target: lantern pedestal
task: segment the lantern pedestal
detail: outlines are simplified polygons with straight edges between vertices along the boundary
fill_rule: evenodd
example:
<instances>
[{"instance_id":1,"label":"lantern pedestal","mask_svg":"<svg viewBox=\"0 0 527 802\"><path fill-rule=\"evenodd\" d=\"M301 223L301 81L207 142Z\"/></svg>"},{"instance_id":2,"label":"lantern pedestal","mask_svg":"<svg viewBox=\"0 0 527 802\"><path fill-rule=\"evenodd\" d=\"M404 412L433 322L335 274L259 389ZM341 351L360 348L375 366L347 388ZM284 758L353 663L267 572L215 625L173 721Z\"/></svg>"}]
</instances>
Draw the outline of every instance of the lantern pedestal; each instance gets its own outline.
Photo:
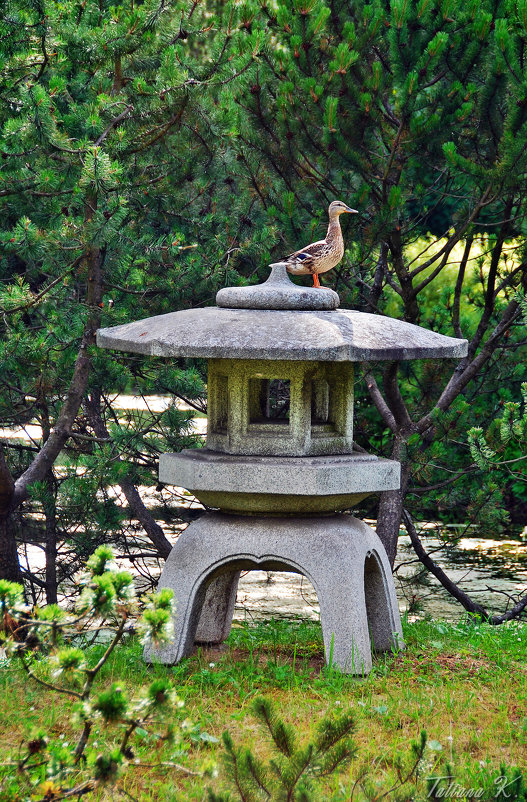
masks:
<instances>
[{"instance_id":1,"label":"lantern pedestal","mask_svg":"<svg viewBox=\"0 0 527 802\"><path fill-rule=\"evenodd\" d=\"M373 649L380 652L402 648L403 644L398 607L390 565L381 542L374 530L363 522L347 514L300 518L284 517L254 517L209 513L190 525L179 538L170 555L161 576L159 586L174 589L177 614L174 621L174 636L169 644L158 650L148 647L145 653L146 660L173 664L190 653L196 640L221 641L227 636L230 628L238 579L240 570L277 570L301 573L311 581L318 595L326 656L343 672L361 675L371 670Z\"/></svg>"}]
</instances>

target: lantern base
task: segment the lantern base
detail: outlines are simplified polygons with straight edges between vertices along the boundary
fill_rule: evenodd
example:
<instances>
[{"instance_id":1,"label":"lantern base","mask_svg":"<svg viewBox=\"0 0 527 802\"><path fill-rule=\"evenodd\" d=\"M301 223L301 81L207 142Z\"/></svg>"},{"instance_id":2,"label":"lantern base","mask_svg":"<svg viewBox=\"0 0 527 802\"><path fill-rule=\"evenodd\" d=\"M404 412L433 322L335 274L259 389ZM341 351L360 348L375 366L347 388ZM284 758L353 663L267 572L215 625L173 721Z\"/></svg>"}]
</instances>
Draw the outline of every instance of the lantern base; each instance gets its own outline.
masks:
<instances>
[{"instance_id":1,"label":"lantern base","mask_svg":"<svg viewBox=\"0 0 527 802\"><path fill-rule=\"evenodd\" d=\"M372 649L381 652L403 648L402 632L392 573L383 545L374 530L358 519L342 514L301 519L239 516L209 513L190 525L180 537L171 552L161 576L159 587L173 589L176 602L173 639L158 650L149 643L145 649L146 662L177 663L191 652L195 641L219 642L227 636L230 628L240 570L282 570L300 573L309 578L316 590L319 600L326 659L345 673L364 675L372 668Z\"/></svg>"}]
</instances>

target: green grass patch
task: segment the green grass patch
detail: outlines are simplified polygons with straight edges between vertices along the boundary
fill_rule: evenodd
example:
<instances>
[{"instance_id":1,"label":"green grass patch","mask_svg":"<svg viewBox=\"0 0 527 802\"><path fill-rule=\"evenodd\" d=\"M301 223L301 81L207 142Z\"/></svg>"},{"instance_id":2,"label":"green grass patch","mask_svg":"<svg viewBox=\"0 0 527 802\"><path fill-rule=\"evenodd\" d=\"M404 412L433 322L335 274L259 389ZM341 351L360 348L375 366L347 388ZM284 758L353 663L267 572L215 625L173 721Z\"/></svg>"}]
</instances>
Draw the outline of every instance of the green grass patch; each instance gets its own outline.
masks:
<instances>
[{"instance_id":1,"label":"green grass patch","mask_svg":"<svg viewBox=\"0 0 527 802\"><path fill-rule=\"evenodd\" d=\"M269 748L249 711L254 698L263 694L273 699L283 717L308 739L325 713L349 709L355 714L358 755L349 766L325 782L324 800L348 800L358 774L368 766L367 777L379 794L389 789L397 774L397 763L409 753L410 744L425 729L429 741L420 781L403 798L427 798L426 776L442 771L447 763L474 785L487 772L490 784L501 765L527 767L527 624L513 622L498 628L464 619L458 625L439 621L404 622L405 650L377 656L371 673L365 678L348 677L325 665L320 625L304 621L271 621L254 625L236 624L226 644L200 649L177 666L145 665L138 639L130 638L118 647L99 675L99 686L119 683L132 695L157 676L172 678L185 705L186 726L192 737L178 744L159 744L149 732L138 738L129 766L116 787L139 800L205 800L207 787L221 788L226 779L220 761L222 732L228 729L237 744L251 746L264 758L269 758ZM16 760L19 744L40 729L66 741L73 735L71 700L33 684L13 660L0 665L0 763ZM89 794L86 799L118 799L116 789ZM219 764L219 775L212 780L199 774L214 761ZM103 746L106 735L102 724L95 737ZM155 765L169 761L179 765L169 768ZM93 646L92 657L104 648Z\"/></svg>"}]
</instances>

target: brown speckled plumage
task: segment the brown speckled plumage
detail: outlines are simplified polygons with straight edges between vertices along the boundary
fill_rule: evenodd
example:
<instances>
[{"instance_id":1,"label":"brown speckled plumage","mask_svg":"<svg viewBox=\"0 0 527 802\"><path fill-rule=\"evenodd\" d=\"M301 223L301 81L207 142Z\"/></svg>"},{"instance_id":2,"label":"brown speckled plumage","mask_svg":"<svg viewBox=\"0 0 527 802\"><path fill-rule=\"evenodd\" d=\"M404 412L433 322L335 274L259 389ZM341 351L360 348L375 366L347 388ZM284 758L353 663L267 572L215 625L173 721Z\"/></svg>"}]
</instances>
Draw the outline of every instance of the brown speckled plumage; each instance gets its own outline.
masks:
<instances>
[{"instance_id":1,"label":"brown speckled plumage","mask_svg":"<svg viewBox=\"0 0 527 802\"><path fill-rule=\"evenodd\" d=\"M341 201L333 201L329 207L329 225L325 239L311 244L295 252L283 260L289 273L296 275L312 274L314 286L319 286L318 275L328 271L337 265L343 257L344 251L344 245L339 217L343 213L357 213L356 210L351 209Z\"/></svg>"}]
</instances>

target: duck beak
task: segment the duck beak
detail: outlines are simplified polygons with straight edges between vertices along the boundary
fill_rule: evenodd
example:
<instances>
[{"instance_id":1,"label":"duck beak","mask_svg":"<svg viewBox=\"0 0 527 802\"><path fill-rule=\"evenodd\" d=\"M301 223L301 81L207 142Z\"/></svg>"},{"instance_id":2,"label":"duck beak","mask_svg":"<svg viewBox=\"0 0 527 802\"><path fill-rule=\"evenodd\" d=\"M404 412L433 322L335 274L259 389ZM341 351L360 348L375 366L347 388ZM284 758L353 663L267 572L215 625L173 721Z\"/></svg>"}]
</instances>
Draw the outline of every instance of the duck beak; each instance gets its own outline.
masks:
<instances>
[{"instance_id":1,"label":"duck beak","mask_svg":"<svg viewBox=\"0 0 527 802\"><path fill-rule=\"evenodd\" d=\"M343 211L346 213L350 213L356 214L360 213L356 210L346 206L345 210Z\"/></svg>"}]
</instances>

